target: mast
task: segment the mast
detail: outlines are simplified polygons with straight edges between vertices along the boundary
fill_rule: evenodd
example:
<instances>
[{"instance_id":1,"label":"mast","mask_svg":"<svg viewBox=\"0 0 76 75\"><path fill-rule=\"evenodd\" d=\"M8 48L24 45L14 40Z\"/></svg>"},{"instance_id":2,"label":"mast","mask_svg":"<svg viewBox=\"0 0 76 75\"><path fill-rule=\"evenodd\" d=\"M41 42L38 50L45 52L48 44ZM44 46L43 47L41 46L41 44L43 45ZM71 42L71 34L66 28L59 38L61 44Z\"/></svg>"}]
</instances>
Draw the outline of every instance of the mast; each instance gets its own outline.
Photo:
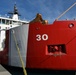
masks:
<instances>
[{"instance_id":1,"label":"mast","mask_svg":"<svg viewBox=\"0 0 76 75\"><path fill-rule=\"evenodd\" d=\"M9 12L9 14L12 14L12 17L10 17L14 20L18 20L20 15L16 6L16 3L14 6L14 11L13 12Z\"/></svg>"}]
</instances>

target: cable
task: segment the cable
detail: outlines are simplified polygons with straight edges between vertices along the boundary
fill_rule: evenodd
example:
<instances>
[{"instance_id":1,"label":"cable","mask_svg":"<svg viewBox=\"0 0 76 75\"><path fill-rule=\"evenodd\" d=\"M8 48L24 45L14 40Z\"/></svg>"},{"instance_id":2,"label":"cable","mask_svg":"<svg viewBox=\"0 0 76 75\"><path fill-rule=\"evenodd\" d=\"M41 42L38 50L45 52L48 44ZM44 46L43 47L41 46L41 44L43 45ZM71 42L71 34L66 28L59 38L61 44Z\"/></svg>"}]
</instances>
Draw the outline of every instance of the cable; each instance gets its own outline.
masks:
<instances>
[{"instance_id":1,"label":"cable","mask_svg":"<svg viewBox=\"0 0 76 75\"><path fill-rule=\"evenodd\" d=\"M56 20L57 20L61 17L67 12L74 6L76 5L76 2L72 5L65 11L60 15L58 17Z\"/></svg>"},{"instance_id":2,"label":"cable","mask_svg":"<svg viewBox=\"0 0 76 75\"><path fill-rule=\"evenodd\" d=\"M16 46L19 56L22 66L24 74L25 75L27 75L26 69L25 68L24 63L22 59L22 58L19 47L18 46L15 34L14 30L12 30L14 39Z\"/></svg>"}]
</instances>

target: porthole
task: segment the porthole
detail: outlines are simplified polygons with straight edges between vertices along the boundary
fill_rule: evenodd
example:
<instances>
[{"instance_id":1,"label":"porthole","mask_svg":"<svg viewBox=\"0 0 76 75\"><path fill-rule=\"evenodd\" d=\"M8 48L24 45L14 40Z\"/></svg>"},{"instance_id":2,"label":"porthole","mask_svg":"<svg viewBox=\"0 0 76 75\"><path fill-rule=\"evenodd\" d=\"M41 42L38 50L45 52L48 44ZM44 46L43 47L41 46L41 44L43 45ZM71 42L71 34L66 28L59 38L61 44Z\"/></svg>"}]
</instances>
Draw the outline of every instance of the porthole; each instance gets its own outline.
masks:
<instances>
[{"instance_id":1,"label":"porthole","mask_svg":"<svg viewBox=\"0 0 76 75\"><path fill-rule=\"evenodd\" d=\"M71 22L69 25L69 28L73 28L74 26L73 22L72 24Z\"/></svg>"}]
</instances>

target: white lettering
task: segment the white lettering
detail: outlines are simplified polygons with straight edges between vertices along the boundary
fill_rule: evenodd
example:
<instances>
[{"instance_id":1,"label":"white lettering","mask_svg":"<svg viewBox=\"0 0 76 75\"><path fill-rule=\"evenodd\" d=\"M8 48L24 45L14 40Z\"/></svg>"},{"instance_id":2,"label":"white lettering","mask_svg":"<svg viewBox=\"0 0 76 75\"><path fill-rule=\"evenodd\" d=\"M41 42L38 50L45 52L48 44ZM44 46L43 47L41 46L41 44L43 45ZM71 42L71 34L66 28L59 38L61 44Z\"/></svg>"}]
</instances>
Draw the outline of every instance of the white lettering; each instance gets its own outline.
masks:
<instances>
[{"instance_id":1,"label":"white lettering","mask_svg":"<svg viewBox=\"0 0 76 75\"><path fill-rule=\"evenodd\" d=\"M39 41L43 40L44 41L48 40L48 35L46 34L42 34L44 35L37 34L36 36L36 40Z\"/></svg>"},{"instance_id":2,"label":"white lettering","mask_svg":"<svg viewBox=\"0 0 76 75\"><path fill-rule=\"evenodd\" d=\"M44 41L48 40L48 35L47 34L43 34L42 36L42 40L46 40Z\"/></svg>"},{"instance_id":3,"label":"white lettering","mask_svg":"<svg viewBox=\"0 0 76 75\"><path fill-rule=\"evenodd\" d=\"M39 34L37 35L36 36L36 40L39 41L41 40L41 35Z\"/></svg>"}]
</instances>

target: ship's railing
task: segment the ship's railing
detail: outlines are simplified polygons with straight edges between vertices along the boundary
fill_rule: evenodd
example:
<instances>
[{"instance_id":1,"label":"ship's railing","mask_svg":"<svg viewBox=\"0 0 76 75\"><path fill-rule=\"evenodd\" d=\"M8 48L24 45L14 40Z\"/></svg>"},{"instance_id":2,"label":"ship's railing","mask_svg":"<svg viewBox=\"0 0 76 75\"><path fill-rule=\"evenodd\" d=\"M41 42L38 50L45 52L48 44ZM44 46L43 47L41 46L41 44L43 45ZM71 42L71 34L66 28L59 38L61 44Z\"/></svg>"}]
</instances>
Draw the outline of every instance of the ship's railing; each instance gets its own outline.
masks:
<instances>
[{"instance_id":1,"label":"ship's railing","mask_svg":"<svg viewBox=\"0 0 76 75\"><path fill-rule=\"evenodd\" d=\"M10 18L0 17L0 24L11 25L9 24L18 25L22 25L28 23L26 21L18 20L14 20Z\"/></svg>"}]
</instances>

